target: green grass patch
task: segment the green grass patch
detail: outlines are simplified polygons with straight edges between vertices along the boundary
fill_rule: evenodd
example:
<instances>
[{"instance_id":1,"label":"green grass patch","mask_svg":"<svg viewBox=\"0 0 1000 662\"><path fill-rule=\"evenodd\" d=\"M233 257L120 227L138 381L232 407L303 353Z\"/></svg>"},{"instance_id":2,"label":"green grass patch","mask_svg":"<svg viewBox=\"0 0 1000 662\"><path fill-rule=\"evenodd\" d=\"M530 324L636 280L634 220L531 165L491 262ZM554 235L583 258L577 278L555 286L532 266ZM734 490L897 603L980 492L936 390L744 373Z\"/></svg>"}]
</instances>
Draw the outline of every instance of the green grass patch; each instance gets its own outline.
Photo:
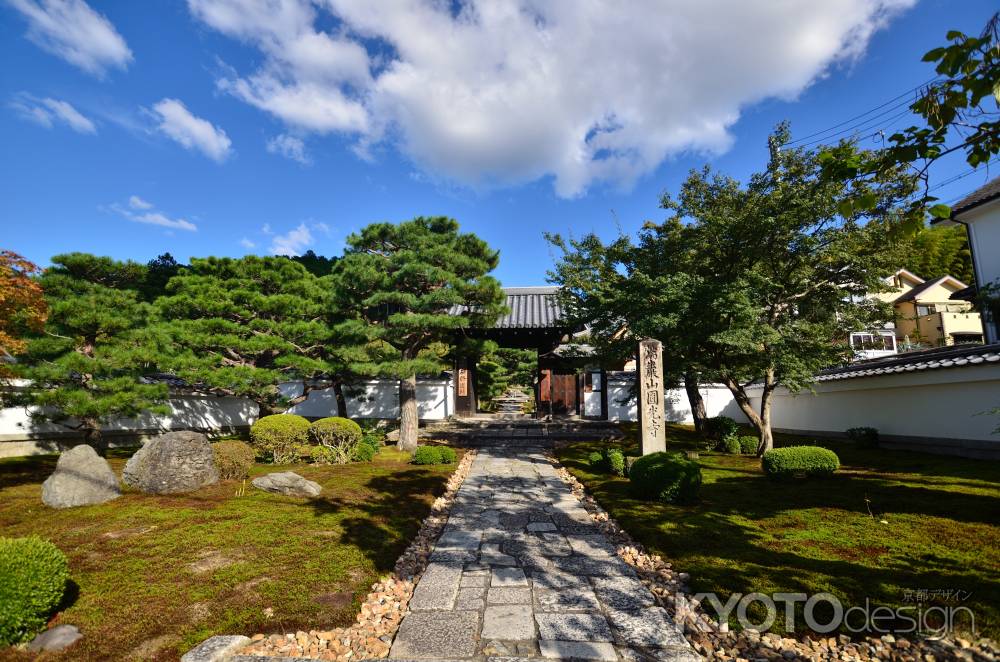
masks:
<instances>
[{"instance_id":1,"label":"green grass patch","mask_svg":"<svg viewBox=\"0 0 1000 662\"><path fill-rule=\"evenodd\" d=\"M969 596L961 603L933 597L924 605L967 606L975 613L977 631L995 639L1000 637L1000 463L917 453L856 448L853 444L778 435L778 446L814 443L834 449L841 461L840 471L829 477L776 482L763 475L759 458L700 451L703 480L698 503L683 506L636 500L628 480L595 469L587 459L600 443L579 443L557 450L560 460L633 537L689 574L694 592L716 592L724 603L732 593L831 592L847 607L866 604L900 606L918 590L963 591ZM701 450L703 443L690 427L669 426L667 450ZM779 604L779 619L773 631L781 631L783 605ZM639 453L634 440L625 447L626 452ZM964 615L959 625L968 625Z\"/></svg>"},{"instance_id":2,"label":"green grass patch","mask_svg":"<svg viewBox=\"0 0 1000 662\"><path fill-rule=\"evenodd\" d=\"M324 487L319 499L297 499L265 493L241 481L222 482L190 494L155 496L127 490L121 498L102 505L56 510L42 505L40 484L55 468L56 456L0 459L0 529L11 538L35 533L55 543L68 556L73 587L56 622L77 625L85 637L65 655L48 655L45 660L116 659L173 660L208 636L334 627L350 624L371 583L388 572L417 531L433 500L442 493L455 465L414 466L409 455L386 446L371 462L335 466L255 465L250 478L273 471L292 470ZM32 660L34 656L11 649L0 650L0 658ZM119 476L128 454L114 453L108 460Z\"/></svg>"}]
</instances>

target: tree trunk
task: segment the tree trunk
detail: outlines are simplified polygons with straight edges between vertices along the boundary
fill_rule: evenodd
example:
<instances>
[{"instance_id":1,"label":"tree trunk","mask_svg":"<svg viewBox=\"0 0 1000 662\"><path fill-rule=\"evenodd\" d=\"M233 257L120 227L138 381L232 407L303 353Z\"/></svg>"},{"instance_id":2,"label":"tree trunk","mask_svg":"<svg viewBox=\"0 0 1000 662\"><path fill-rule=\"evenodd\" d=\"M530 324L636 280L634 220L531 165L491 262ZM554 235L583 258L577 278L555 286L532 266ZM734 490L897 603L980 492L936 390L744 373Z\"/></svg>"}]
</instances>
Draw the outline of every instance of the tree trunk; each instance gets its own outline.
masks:
<instances>
[{"instance_id":1,"label":"tree trunk","mask_svg":"<svg viewBox=\"0 0 1000 662\"><path fill-rule=\"evenodd\" d=\"M400 380L399 387L400 427L397 449L404 451L412 451L417 447L418 429L418 416L416 392L416 375Z\"/></svg>"},{"instance_id":2,"label":"tree trunk","mask_svg":"<svg viewBox=\"0 0 1000 662\"><path fill-rule=\"evenodd\" d=\"M728 375L723 375L723 381L732 393L737 404L748 420L760 437L762 430L762 424L761 417L753 407L751 402L745 391L744 387Z\"/></svg>"},{"instance_id":3,"label":"tree trunk","mask_svg":"<svg viewBox=\"0 0 1000 662\"><path fill-rule=\"evenodd\" d=\"M707 417L705 404L699 389L700 384L698 374L693 371L687 371L684 375L684 383L691 410L695 428L698 433L702 433L704 428L704 422Z\"/></svg>"},{"instance_id":4,"label":"tree trunk","mask_svg":"<svg viewBox=\"0 0 1000 662\"><path fill-rule=\"evenodd\" d=\"M774 387L775 388L773 371L768 371L765 380L765 384L761 398L761 410L760 441L758 447L758 456L762 456L767 451L773 449L773 435L771 425L772 399Z\"/></svg>"},{"instance_id":5,"label":"tree trunk","mask_svg":"<svg viewBox=\"0 0 1000 662\"><path fill-rule=\"evenodd\" d=\"M338 416L346 419L348 416L346 400L343 390L343 385L341 381L335 382L333 387L336 400Z\"/></svg>"},{"instance_id":6,"label":"tree trunk","mask_svg":"<svg viewBox=\"0 0 1000 662\"><path fill-rule=\"evenodd\" d=\"M94 448L100 456L106 456L106 447L103 440L99 420L88 417L81 419L81 424L80 428L83 434L84 442Z\"/></svg>"}]
</instances>

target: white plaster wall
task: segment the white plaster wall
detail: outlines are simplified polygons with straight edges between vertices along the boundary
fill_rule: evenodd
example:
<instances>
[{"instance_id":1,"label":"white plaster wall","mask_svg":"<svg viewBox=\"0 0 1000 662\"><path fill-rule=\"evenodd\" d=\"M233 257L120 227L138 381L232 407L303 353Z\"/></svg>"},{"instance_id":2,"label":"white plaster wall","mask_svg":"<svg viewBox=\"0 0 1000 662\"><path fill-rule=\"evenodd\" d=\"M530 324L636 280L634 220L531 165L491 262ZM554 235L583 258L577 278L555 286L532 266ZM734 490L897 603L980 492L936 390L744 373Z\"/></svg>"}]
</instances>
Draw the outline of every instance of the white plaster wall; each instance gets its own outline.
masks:
<instances>
[{"instance_id":1,"label":"white plaster wall","mask_svg":"<svg viewBox=\"0 0 1000 662\"><path fill-rule=\"evenodd\" d=\"M188 395L168 400L171 413L165 416L145 415L137 418L114 421L103 427L106 432L151 432L175 429L221 430L249 426L258 418L258 407L248 400L240 398ZM32 423L27 409L20 407L0 408L0 457L51 451L53 447L27 440L60 438L72 435L72 431L63 426L52 423ZM346 389L348 415L353 418L398 418L398 382L390 380L369 380ZM417 380L418 413L421 420L441 420L454 414L453 384L447 379ZM288 411L309 417L335 416L337 412L335 395L331 388L312 391L308 399ZM303 392L300 383L281 384L282 393L290 398Z\"/></svg>"},{"instance_id":2,"label":"white plaster wall","mask_svg":"<svg viewBox=\"0 0 1000 662\"><path fill-rule=\"evenodd\" d=\"M628 398L634 379L618 376L609 379L608 403L609 421L637 421L636 398ZM728 388L718 385L710 385L699 390L705 402L707 416L725 415L743 421L743 415L739 410ZM666 419L671 422L680 423L692 423L693 419L686 391L682 388L666 390L664 399ZM622 405L623 399L628 401Z\"/></svg>"},{"instance_id":3,"label":"white plaster wall","mask_svg":"<svg viewBox=\"0 0 1000 662\"><path fill-rule=\"evenodd\" d=\"M775 394L772 425L777 429L825 432L842 432L850 427L867 426L878 428L880 434L920 438L974 440L995 443L1000 450L1000 436L992 432L1000 423L1000 417L985 413L1000 405L1000 365L994 363L949 369L938 369L816 383L815 394L807 391L794 395L780 389ZM755 407L759 407L759 395L750 392Z\"/></svg>"}]
</instances>

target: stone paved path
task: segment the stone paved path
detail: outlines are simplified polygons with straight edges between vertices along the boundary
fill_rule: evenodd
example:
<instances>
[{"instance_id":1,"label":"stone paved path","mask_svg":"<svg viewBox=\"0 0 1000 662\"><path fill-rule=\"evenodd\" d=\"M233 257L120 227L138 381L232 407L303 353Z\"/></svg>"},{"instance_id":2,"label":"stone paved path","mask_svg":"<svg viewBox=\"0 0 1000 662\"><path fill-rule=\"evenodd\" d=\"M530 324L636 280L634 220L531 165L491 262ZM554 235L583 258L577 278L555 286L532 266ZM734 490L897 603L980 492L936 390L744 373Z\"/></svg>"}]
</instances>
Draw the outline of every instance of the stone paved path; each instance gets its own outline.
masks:
<instances>
[{"instance_id":1,"label":"stone paved path","mask_svg":"<svg viewBox=\"0 0 1000 662\"><path fill-rule=\"evenodd\" d=\"M540 450L484 448L479 451L470 473L458 493L447 524L410 602L410 612L402 622L390 652L390 658L422 660L511 660L532 658L602 660L699 660L665 610L656 606L652 595L622 560Z\"/></svg>"}]
</instances>

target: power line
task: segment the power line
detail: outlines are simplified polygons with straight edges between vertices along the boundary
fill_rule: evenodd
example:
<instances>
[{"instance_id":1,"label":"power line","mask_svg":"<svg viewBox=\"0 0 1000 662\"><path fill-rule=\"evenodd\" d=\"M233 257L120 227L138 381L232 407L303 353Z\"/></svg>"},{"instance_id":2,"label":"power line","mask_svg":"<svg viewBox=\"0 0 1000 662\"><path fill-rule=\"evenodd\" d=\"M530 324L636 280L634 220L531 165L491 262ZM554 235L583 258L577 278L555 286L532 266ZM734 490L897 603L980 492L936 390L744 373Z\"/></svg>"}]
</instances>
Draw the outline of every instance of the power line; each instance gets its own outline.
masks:
<instances>
[{"instance_id":1,"label":"power line","mask_svg":"<svg viewBox=\"0 0 1000 662\"><path fill-rule=\"evenodd\" d=\"M871 133L871 138L875 136L889 128L894 121L907 115L911 114L908 103L906 103L907 108L901 112L885 120L882 120L875 117L860 124L840 131L819 139L803 144L796 147L807 147L834 139L842 135L867 133L875 129L874 133Z\"/></svg>"},{"instance_id":2,"label":"power line","mask_svg":"<svg viewBox=\"0 0 1000 662\"><path fill-rule=\"evenodd\" d=\"M874 119L868 116L896 103L893 107L883 111L880 115L884 115L904 105L909 105L908 100L899 104L899 100L925 87L938 80L938 77L934 77L925 82L910 89L877 106L862 113L817 132L810 134L789 142L789 145L794 145L833 131L838 128L865 118L862 123L866 123ZM849 130L848 128L836 133L842 133ZM822 138L819 140L825 140L829 138Z\"/></svg>"}]
</instances>

